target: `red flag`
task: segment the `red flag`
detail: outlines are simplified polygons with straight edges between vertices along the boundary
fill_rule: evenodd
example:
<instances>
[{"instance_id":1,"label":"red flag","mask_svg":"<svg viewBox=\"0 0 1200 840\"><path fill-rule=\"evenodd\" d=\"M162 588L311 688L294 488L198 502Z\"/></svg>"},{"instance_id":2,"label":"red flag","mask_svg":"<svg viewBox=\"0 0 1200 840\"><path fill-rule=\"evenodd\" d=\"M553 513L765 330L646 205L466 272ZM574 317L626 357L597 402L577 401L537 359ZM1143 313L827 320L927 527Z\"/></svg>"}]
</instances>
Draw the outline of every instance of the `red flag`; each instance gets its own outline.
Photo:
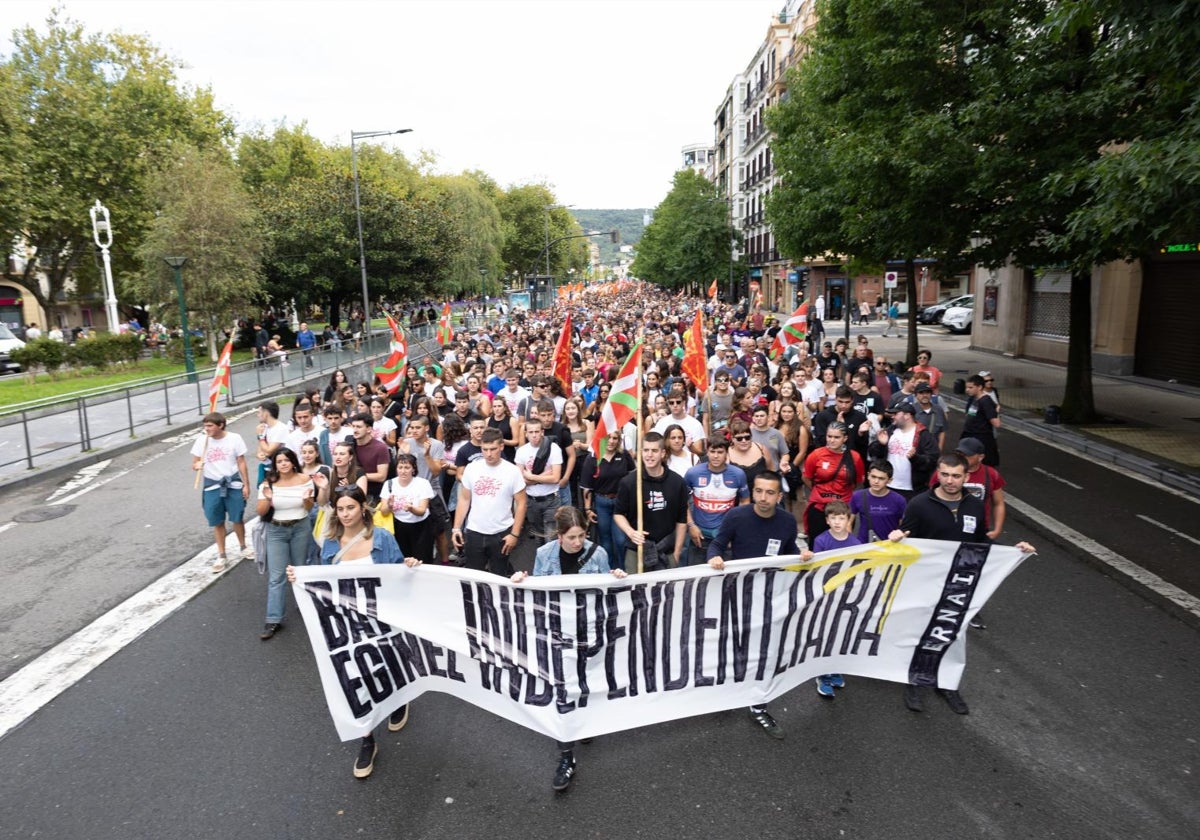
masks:
<instances>
[{"instance_id":1,"label":"red flag","mask_svg":"<svg viewBox=\"0 0 1200 840\"><path fill-rule=\"evenodd\" d=\"M390 327L393 333L393 339L390 345L391 353L379 367L373 368L373 372L379 376L381 383L389 393L394 393L404 383L408 361L407 342L400 327L394 320L389 313L385 313Z\"/></svg>"},{"instance_id":2,"label":"red flag","mask_svg":"<svg viewBox=\"0 0 1200 840\"><path fill-rule=\"evenodd\" d=\"M572 348L572 337L571 316L568 312L554 352L554 375L562 385L564 393L571 394Z\"/></svg>"},{"instance_id":3,"label":"red flag","mask_svg":"<svg viewBox=\"0 0 1200 840\"><path fill-rule=\"evenodd\" d=\"M228 394L230 382L230 372L233 343L231 338L225 346L220 355L214 374L209 393L209 413L215 412L220 394Z\"/></svg>"},{"instance_id":4,"label":"red flag","mask_svg":"<svg viewBox=\"0 0 1200 840\"><path fill-rule=\"evenodd\" d=\"M702 312L697 308L692 327L685 337L682 371L694 384L698 393L704 394L708 388L707 359L703 325Z\"/></svg>"},{"instance_id":5,"label":"red flag","mask_svg":"<svg viewBox=\"0 0 1200 840\"><path fill-rule=\"evenodd\" d=\"M769 352L770 359L774 360L781 356L790 346L804 342L806 337L807 315L809 304L804 301L789 318L777 334Z\"/></svg>"},{"instance_id":6,"label":"red flag","mask_svg":"<svg viewBox=\"0 0 1200 840\"><path fill-rule=\"evenodd\" d=\"M639 380L641 373L642 343L640 339L634 346L613 382L609 397L602 412L589 447L598 461L604 457L608 447L608 440L610 435L621 430L623 426L631 420L638 411L639 393Z\"/></svg>"},{"instance_id":7,"label":"red flag","mask_svg":"<svg viewBox=\"0 0 1200 840\"><path fill-rule=\"evenodd\" d=\"M442 311L439 321L437 333L437 339L440 345L444 346L452 342L453 338L453 333L451 325L451 308L449 302L445 302Z\"/></svg>"},{"instance_id":8,"label":"red flag","mask_svg":"<svg viewBox=\"0 0 1200 840\"><path fill-rule=\"evenodd\" d=\"M716 279L714 279L711 284L708 291L709 297L715 302L718 296L718 284Z\"/></svg>"}]
</instances>

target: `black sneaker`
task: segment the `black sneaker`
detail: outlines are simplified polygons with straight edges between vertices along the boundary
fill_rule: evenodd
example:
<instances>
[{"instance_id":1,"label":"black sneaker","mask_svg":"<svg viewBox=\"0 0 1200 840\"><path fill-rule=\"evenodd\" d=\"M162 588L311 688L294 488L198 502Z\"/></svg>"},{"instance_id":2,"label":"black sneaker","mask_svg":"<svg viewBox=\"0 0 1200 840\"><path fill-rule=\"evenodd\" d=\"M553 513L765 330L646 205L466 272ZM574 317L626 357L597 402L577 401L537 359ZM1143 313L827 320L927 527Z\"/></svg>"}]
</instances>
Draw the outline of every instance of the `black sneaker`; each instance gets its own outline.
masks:
<instances>
[{"instance_id":1,"label":"black sneaker","mask_svg":"<svg viewBox=\"0 0 1200 840\"><path fill-rule=\"evenodd\" d=\"M939 689L938 691L952 711L959 715L965 715L969 714L969 708L962 696L957 690L947 690Z\"/></svg>"},{"instance_id":2,"label":"black sneaker","mask_svg":"<svg viewBox=\"0 0 1200 840\"><path fill-rule=\"evenodd\" d=\"M364 779L368 777L372 774L374 767L374 761L378 750L377 743L373 740L369 742L364 741L361 745L359 753L353 767L353 774L355 778Z\"/></svg>"},{"instance_id":3,"label":"black sneaker","mask_svg":"<svg viewBox=\"0 0 1200 840\"><path fill-rule=\"evenodd\" d=\"M782 740L785 736L782 729L770 714L765 709L761 711L751 711L751 717L771 738L778 740Z\"/></svg>"},{"instance_id":4,"label":"black sneaker","mask_svg":"<svg viewBox=\"0 0 1200 840\"><path fill-rule=\"evenodd\" d=\"M402 730L405 726L408 720L408 703L393 712L388 720L388 730L394 732Z\"/></svg>"},{"instance_id":5,"label":"black sneaker","mask_svg":"<svg viewBox=\"0 0 1200 840\"><path fill-rule=\"evenodd\" d=\"M563 753L560 758L553 780L552 786L555 791L563 791L567 789L570 784L576 769L576 763L573 753Z\"/></svg>"},{"instance_id":6,"label":"black sneaker","mask_svg":"<svg viewBox=\"0 0 1200 840\"><path fill-rule=\"evenodd\" d=\"M278 632L283 629L283 625L280 623L267 623L264 628L264 630L260 635L260 639L265 641L270 639Z\"/></svg>"},{"instance_id":7,"label":"black sneaker","mask_svg":"<svg viewBox=\"0 0 1200 840\"><path fill-rule=\"evenodd\" d=\"M924 711L924 707L919 686L909 684L905 686L904 697L904 701L907 708L911 711L919 713Z\"/></svg>"}]
</instances>

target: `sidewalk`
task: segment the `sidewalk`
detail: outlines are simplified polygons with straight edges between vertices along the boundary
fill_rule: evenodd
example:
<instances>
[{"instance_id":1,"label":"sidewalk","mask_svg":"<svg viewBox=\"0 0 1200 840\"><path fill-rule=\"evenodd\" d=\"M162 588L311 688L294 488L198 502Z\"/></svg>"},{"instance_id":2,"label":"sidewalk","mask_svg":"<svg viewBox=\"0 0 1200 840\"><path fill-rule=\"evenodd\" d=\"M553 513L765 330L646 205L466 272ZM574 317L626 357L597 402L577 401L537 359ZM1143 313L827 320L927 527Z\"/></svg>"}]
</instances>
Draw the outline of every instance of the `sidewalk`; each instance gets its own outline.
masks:
<instances>
[{"instance_id":1,"label":"sidewalk","mask_svg":"<svg viewBox=\"0 0 1200 840\"><path fill-rule=\"evenodd\" d=\"M1061 404L1065 386L1066 368L970 348L970 336L954 336L940 326L919 327L919 345L932 351L932 364L943 371L941 393L954 406L961 406L965 398L953 394L953 381L986 370L993 374L1003 412L1004 424L1038 436L1061 446L1084 452L1096 460L1116 465L1200 497L1200 389L1138 377L1092 376L1096 409L1106 421L1088 426L1049 425L1044 420L1045 406ZM851 340L861 334L868 335L873 351L893 361L902 360L908 344L905 337L881 337L882 327L874 322L868 327L851 326ZM827 329L826 339L836 341L845 331Z\"/></svg>"}]
</instances>

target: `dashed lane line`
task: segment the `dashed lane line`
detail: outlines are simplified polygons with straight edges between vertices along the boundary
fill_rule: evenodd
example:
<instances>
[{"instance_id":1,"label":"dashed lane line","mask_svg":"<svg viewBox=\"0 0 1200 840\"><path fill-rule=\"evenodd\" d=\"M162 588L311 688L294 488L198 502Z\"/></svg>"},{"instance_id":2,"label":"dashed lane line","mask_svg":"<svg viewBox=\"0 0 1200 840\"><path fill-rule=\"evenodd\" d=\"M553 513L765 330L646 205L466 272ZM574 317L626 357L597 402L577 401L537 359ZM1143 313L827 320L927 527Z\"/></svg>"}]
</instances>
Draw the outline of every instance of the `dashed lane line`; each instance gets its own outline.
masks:
<instances>
[{"instance_id":1,"label":"dashed lane line","mask_svg":"<svg viewBox=\"0 0 1200 840\"><path fill-rule=\"evenodd\" d=\"M1195 620L1200 621L1200 599L1163 579L1038 509L1005 492L1005 503L1043 530L1066 539L1121 575L1135 582L1181 609L1191 614Z\"/></svg>"},{"instance_id":2,"label":"dashed lane line","mask_svg":"<svg viewBox=\"0 0 1200 840\"><path fill-rule=\"evenodd\" d=\"M1139 514L1136 517L1195 544L1200 546L1200 539L1197 539L1168 525L1145 515Z\"/></svg>"},{"instance_id":3,"label":"dashed lane line","mask_svg":"<svg viewBox=\"0 0 1200 840\"><path fill-rule=\"evenodd\" d=\"M1051 479L1067 485L1078 490L1084 490L1083 486L1074 483L1068 480L1039 467L1034 466L1033 469L1034 471L1042 474Z\"/></svg>"}]
</instances>

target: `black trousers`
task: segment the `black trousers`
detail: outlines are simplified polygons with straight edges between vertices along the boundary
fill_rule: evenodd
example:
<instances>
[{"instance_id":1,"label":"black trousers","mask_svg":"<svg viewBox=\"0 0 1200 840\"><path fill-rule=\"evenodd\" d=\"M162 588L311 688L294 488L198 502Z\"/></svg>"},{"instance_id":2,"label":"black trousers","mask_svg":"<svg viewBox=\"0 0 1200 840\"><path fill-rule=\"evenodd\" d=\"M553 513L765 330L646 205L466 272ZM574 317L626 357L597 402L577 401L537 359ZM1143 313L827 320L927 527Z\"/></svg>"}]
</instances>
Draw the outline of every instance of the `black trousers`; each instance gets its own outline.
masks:
<instances>
[{"instance_id":1,"label":"black trousers","mask_svg":"<svg viewBox=\"0 0 1200 840\"><path fill-rule=\"evenodd\" d=\"M464 559L466 567L482 571L490 571L495 574L507 577L511 576L512 570L508 556L502 553L502 545L504 538L510 534L511 528L495 534L484 534L470 530L465 531Z\"/></svg>"}]
</instances>

